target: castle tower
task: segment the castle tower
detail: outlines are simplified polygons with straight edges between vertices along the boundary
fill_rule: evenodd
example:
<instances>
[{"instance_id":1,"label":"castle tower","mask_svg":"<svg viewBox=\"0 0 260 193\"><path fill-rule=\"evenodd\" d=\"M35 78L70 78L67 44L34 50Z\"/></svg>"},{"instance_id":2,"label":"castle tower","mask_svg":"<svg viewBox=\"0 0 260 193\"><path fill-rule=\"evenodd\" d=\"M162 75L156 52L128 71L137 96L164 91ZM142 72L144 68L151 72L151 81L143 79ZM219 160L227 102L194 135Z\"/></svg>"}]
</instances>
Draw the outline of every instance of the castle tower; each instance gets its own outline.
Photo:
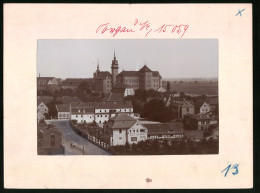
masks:
<instances>
[{"instance_id":1,"label":"castle tower","mask_svg":"<svg viewBox=\"0 0 260 193\"><path fill-rule=\"evenodd\" d=\"M119 69L118 65L118 61L116 59L115 50L114 53L114 60L113 58L111 67L112 77L112 86L113 88L116 83L116 77L118 74L118 67Z\"/></svg>"}]
</instances>

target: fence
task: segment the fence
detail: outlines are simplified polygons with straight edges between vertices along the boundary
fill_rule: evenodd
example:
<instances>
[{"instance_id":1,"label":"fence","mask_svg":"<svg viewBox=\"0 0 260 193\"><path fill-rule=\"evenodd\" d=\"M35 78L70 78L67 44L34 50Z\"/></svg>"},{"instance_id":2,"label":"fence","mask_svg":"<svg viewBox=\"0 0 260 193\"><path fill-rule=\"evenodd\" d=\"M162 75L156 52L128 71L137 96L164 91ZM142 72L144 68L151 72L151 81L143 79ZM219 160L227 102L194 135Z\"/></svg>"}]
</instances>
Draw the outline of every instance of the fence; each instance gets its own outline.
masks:
<instances>
[{"instance_id":1,"label":"fence","mask_svg":"<svg viewBox=\"0 0 260 193\"><path fill-rule=\"evenodd\" d=\"M90 135L87 133L83 132L78 128L70 121L70 124L73 130L79 135L86 139L90 142L111 154L113 153L109 151L110 145L107 143L102 141L94 136Z\"/></svg>"}]
</instances>

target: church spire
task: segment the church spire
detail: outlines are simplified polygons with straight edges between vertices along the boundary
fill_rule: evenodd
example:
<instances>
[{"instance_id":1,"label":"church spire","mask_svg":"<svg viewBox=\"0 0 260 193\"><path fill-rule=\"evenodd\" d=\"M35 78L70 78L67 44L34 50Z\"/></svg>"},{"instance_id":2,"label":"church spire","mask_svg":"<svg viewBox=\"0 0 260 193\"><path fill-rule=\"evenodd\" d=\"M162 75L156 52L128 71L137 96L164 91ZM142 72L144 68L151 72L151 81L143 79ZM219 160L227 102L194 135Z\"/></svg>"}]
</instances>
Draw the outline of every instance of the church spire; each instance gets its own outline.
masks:
<instances>
[{"instance_id":1,"label":"church spire","mask_svg":"<svg viewBox=\"0 0 260 193\"><path fill-rule=\"evenodd\" d=\"M114 50L114 60L116 60L115 49Z\"/></svg>"},{"instance_id":2,"label":"church spire","mask_svg":"<svg viewBox=\"0 0 260 193\"><path fill-rule=\"evenodd\" d=\"M97 58L97 69L99 72L99 60Z\"/></svg>"}]
</instances>

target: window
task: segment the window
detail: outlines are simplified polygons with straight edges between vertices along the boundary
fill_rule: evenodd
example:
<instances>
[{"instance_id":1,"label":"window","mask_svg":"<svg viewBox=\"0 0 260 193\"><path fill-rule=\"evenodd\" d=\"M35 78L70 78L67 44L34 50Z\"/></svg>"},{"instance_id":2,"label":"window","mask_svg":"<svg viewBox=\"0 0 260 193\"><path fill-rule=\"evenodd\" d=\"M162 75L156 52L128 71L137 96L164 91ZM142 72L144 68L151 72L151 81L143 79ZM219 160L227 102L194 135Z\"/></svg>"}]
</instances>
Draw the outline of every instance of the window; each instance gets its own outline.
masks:
<instances>
[{"instance_id":1,"label":"window","mask_svg":"<svg viewBox=\"0 0 260 193\"><path fill-rule=\"evenodd\" d=\"M106 113L106 110L105 111Z\"/></svg>"},{"instance_id":2,"label":"window","mask_svg":"<svg viewBox=\"0 0 260 193\"><path fill-rule=\"evenodd\" d=\"M159 137L162 137L162 135L159 135Z\"/></svg>"},{"instance_id":3,"label":"window","mask_svg":"<svg viewBox=\"0 0 260 193\"><path fill-rule=\"evenodd\" d=\"M96 116L99 117L99 115Z\"/></svg>"},{"instance_id":4,"label":"window","mask_svg":"<svg viewBox=\"0 0 260 193\"><path fill-rule=\"evenodd\" d=\"M137 141L137 137L131 137L131 141Z\"/></svg>"},{"instance_id":5,"label":"window","mask_svg":"<svg viewBox=\"0 0 260 193\"><path fill-rule=\"evenodd\" d=\"M100 111L101 113L101 110Z\"/></svg>"},{"instance_id":6,"label":"window","mask_svg":"<svg viewBox=\"0 0 260 193\"><path fill-rule=\"evenodd\" d=\"M126 108L125 111L126 113Z\"/></svg>"},{"instance_id":7,"label":"window","mask_svg":"<svg viewBox=\"0 0 260 193\"><path fill-rule=\"evenodd\" d=\"M189 108L186 108L186 111L189 112Z\"/></svg>"},{"instance_id":8,"label":"window","mask_svg":"<svg viewBox=\"0 0 260 193\"><path fill-rule=\"evenodd\" d=\"M78 117L76 114L76 119Z\"/></svg>"},{"instance_id":9,"label":"window","mask_svg":"<svg viewBox=\"0 0 260 193\"><path fill-rule=\"evenodd\" d=\"M120 141L122 138L123 137L119 137Z\"/></svg>"},{"instance_id":10,"label":"window","mask_svg":"<svg viewBox=\"0 0 260 193\"><path fill-rule=\"evenodd\" d=\"M123 130L119 129L119 133L122 133L122 131Z\"/></svg>"},{"instance_id":11,"label":"window","mask_svg":"<svg viewBox=\"0 0 260 193\"><path fill-rule=\"evenodd\" d=\"M101 116L102 118L102 115Z\"/></svg>"},{"instance_id":12,"label":"window","mask_svg":"<svg viewBox=\"0 0 260 193\"><path fill-rule=\"evenodd\" d=\"M51 136L51 146L55 146L55 137L53 133Z\"/></svg>"},{"instance_id":13,"label":"window","mask_svg":"<svg viewBox=\"0 0 260 193\"><path fill-rule=\"evenodd\" d=\"M83 117L83 115L80 116Z\"/></svg>"},{"instance_id":14,"label":"window","mask_svg":"<svg viewBox=\"0 0 260 193\"><path fill-rule=\"evenodd\" d=\"M98 122L101 123L101 121Z\"/></svg>"},{"instance_id":15,"label":"window","mask_svg":"<svg viewBox=\"0 0 260 193\"><path fill-rule=\"evenodd\" d=\"M140 129L140 132L145 132L145 129Z\"/></svg>"}]
</instances>

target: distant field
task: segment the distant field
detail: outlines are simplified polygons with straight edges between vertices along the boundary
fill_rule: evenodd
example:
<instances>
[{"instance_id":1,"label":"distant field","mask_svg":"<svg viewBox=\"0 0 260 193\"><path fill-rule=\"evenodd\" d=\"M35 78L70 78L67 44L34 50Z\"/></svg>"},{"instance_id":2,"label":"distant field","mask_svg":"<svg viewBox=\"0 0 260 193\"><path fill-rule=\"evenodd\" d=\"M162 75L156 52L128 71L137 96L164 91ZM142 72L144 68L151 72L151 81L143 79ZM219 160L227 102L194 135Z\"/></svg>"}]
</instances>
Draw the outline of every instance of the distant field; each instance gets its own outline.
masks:
<instances>
[{"instance_id":1,"label":"distant field","mask_svg":"<svg viewBox=\"0 0 260 193\"><path fill-rule=\"evenodd\" d=\"M176 83L171 82L170 85L171 85L171 89L172 91L188 93L189 94L193 94L204 95L202 94L209 95L218 95L218 83L215 82L211 83Z\"/></svg>"}]
</instances>

